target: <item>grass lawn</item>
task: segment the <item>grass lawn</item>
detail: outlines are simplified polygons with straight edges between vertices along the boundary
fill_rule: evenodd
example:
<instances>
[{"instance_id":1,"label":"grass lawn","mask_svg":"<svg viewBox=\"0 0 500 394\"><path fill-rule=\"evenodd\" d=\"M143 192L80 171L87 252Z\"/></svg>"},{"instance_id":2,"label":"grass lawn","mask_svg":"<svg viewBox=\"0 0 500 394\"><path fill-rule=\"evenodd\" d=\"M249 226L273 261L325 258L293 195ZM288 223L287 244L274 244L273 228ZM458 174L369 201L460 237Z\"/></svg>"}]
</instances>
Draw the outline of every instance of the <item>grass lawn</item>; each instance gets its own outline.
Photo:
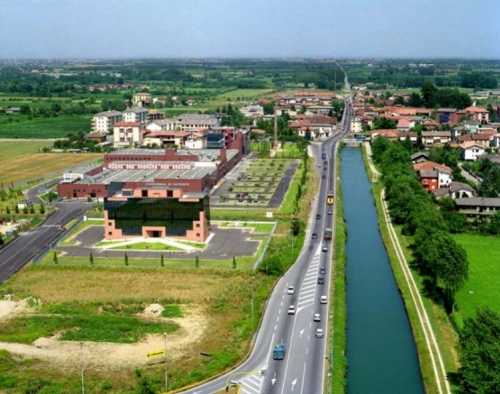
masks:
<instances>
[{"instance_id":1,"label":"grass lawn","mask_svg":"<svg viewBox=\"0 0 500 394\"><path fill-rule=\"evenodd\" d=\"M40 299L42 306L32 309L33 313L13 317L8 324L0 324L0 338L27 343L40 336L48 336L55 331L76 327L81 329L64 331L64 338L75 341L102 341L128 343L136 341L148 333L176 331L178 324L138 318L134 315L153 302L167 307L161 316L180 318L181 326L186 305L189 319L200 319L196 326L196 330L202 330L198 341L188 344L183 343L190 333L179 330L168 340L180 353L177 359L169 365L169 386L174 389L223 371L241 360L248 350L252 334L259 323L260 316L267 293L266 279L264 275L236 269L212 270L180 269L173 268L93 267L34 266L30 265L0 286L0 296L11 292L18 298L32 296ZM78 357L68 361L68 369L59 370L46 362L10 357L8 353L0 351L0 384L4 383L3 377L8 377L15 387L21 387L32 377L44 377L45 392L57 385L58 389L49 392L73 392L72 386L79 383ZM89 392L103 392L101 386L105 380L108 392L132 392L137 382L136 370L117 364L104 371L87 364L85 371L85 385ZM160 364L146 367L147 376L154 382L163 382L164 367ZM255 319L251 321L251 309L252 287L255 295ZM211 355L210 359L200 355L202 351ZM194 307L198 317L189 314Z\"/></svg>"},{"instance_id":2,"label":"grass lawn","mask_svg":"<svg viewBox=\"0 0 500 394\"><path fill-rule=\"evenodd\" d=\"M0 174L0 180L6 187L12 183L16 184L22 182L38 178L90 160L102 157L102 154L94 154L48 153L37 153L37 149L52 144L40 142L2 142L0 139L0 167L2 170Z\"/></svg>"},{"instance_id":3,"label":"grass lawn","mask_svg":"<svg viewBox=\"0 0 500 394\"><path fill-rule=\"evenodd\" d=\"M91 128L91 121L92 115L75 115L71 116L63 116L47 118L39 118L24 121L5 124L0 127L0 138L64 138L70 133L76 133L81 130L87 133Z\"/></svg>"},{"instance_id":4,"label":"grass lawn","mask_svg":"<svg viewBox=\"0 0 500 394\"><path fill-rule=\"evenodd\" d=\"M453 236L456 242L466 250L470 264L469 267L469 279L465 285L456 295L456 304L457 308L455 321L459 324L466 318L474 317L477 308L487 306L500 314L500 299L498 296L498 292L500 280L500 237L486 236L467 234L459 234Z\"/></svg>"}]
</instances>

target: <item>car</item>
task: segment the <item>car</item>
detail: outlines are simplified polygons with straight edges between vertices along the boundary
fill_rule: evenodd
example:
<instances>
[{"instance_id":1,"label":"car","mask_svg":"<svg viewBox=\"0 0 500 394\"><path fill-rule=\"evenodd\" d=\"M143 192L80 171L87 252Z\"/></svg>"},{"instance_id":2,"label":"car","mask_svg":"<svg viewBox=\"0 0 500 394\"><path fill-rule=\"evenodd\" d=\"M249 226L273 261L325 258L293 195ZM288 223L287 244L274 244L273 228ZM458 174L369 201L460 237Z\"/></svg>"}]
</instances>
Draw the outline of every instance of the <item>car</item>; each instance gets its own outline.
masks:
<instances>
[{"instance_id":1,"label":"car","mask_svg":"<svg viewBox=\"0 0 500 394\"><path fill-rule=\"evenodd\" d=\"M328 213L328 215L332 215L332 210L329 210Z\"/></svg>"},{"instance_id":2,"label":"car","mask_svg":"<svg viewBox=\"0 0 500 394\"><path fill-rule=\"evenodd\" d=\"M247 196L247 193L243 192L244 193L241 193L240 197L243 198Z\"/></svg>"},{"instance_id":3,"label":"car","mask_svg":"<svg viewBox=\"0 0 500 394\"><path fill-rule=\"evenodd\" d=\"M321 295L320 302L322 304L327 304L327 297L328 296L324 295L322 297Z\"/></svg>"},{"instance_id":4,"label":"car","mask_svg":"<svg viewBox=\"0 0 500 394\"><path fill-rule=\"evenodd\" d=\"M325 162L323 163L325 166L329 164L328 163L327 161L323 161Z\"/></svg>"},{"instance_id":5,"label":"car","mask_svg":"<svg viewBox=\"0 0 500 394\"><path fill-rule=\"evenodd\" d=\"M327 170L327 167L324 167L323 170Z\"/></svg>"},{"instance_id":6,"label":"car","mask_svg":"<svg viewBox=\"0 0 500 394\"><path fill-rule=\"evenodd\" d=\"M320 267L319 272L321 274L326 274L326 268L324 267Z\"/></svg>"},{"instance_id":7,"label":"car","mask_svg":"<svg viewBox=\"0 0 500 394\"><path fill-rule=\"evenodd\" d=\"M321 215L320 214L316 214L316 218L317 220L321 219Z\"/></svg>"},{"instance_id":8,"label":"car","mask_svg":"<svg viewBox=\"0 0 500 394\"><path fill-rule=\"evenodd\" d=\"M316 338L323 338L324 336L324 334L323 329L319 329L319 327L316 331L316 335L315 333Z\"/></svg>"},{"instance_id":9,"label":"car","mask_svg":"<svg viewBox=\"0 0 500 394\"><path fill-rule=\"evenodd\" d=\"M321 315L319 313L315 313L317 314L314 314L313 319L314 322L320 322L321 320Z\"/></svg>"},{"instance_id":10,"label":"car","mask_svg":"<svg viewBox=\"0 0 500 394\"><path fill-rule=\"evenodd\" d=\"M317 233L312 233L312 239L317 239Z\"/></svg>"},{"instance_id":11,"label":"car","mask_svg":"<svg viewBox=\"0 0 500 394\"><path fill-rule=\"evenodd\" d=\"M320 284L324 284L324 278L323 276L319 276L318 279L317 283Z\"/></svg>"},{"instance_id":12,"label":"car","mask_svg":"<svg viewBox=\"0 0 500 394\"><path fill-rule=\"evenodd\" d=\"M294 294L295 290L294 286L289 286L287 290L287 294L292 295Z\"/></svg>"},{"instance_id":13,"label":"car","mask_svg":"<svg viewBox=\"0 0 500 394\"><path fill-rule=\"evenodd\" d=\"M240 197L238 200L238 202L243 202L243 198Z\"/></svg>"},{"instance_id":14,"label":"car","mask_svg":"<svg viewBox=\"0 0 500 394\"><path fill-rule=\"evenodd\" d=\"M288 315L295 315L295 307L294 305L290 305L288 309Z\"/></svg>"},{"instance_id":15,"label":"car","mask_svg":"<svg viewBox=\"0 0 500 394\"><path fill-rule=\"evenodd\" d=\"M322 175L322 179L326 179L326 175Z\"/></svg>"},{"instance_id":16,"label":"car","mask_svg":"<svg viewBox=\"0 0 500 394\"><path fill-rule=\"evenodd\" d=\"M318 164L318 168L322 167L321 166L321 164Z\"/></svg>"},{"instance_id":17,"label":"car","mask_svg":"<svg viewBox=\"0 0 500 394\"><path fill-rule=\"evenodd\" d=\"M323 252L327 252L328 250L329 249L325 246L323 246L322 250Z\"/></svg>"}]
</instances>

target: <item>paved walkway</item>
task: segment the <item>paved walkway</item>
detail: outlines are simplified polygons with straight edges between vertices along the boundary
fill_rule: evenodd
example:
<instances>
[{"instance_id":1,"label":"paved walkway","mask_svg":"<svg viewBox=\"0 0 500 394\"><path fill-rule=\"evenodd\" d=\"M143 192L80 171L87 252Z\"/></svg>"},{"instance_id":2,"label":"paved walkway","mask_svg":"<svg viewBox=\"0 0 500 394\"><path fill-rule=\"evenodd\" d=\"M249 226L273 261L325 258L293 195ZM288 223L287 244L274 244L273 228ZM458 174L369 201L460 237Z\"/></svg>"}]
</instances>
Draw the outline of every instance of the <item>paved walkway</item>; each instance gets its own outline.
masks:
<instances>
[{"instance_id":1,"label":"paved walkway","mask_svg":"<svg viewBox=\"0 0 500 394\"><path fill-rule=\"evenodd\" d=\"M381 174L375 167L372 160L372 153L371 144L368 142L363 142L362 147L366 150L368 165L369 165L372 177L371 182L375 183L380 176Z\"/></svg>"}]
</instances>

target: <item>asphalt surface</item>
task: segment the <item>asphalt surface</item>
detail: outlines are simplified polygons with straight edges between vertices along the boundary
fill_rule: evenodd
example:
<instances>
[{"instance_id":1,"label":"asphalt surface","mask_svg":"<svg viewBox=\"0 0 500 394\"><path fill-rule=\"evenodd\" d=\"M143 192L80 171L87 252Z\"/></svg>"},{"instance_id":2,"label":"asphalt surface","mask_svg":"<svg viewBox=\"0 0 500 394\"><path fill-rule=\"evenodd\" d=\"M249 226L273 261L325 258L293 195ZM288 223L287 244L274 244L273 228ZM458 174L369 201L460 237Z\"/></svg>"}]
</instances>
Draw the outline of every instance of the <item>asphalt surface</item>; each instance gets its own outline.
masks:
<instances>
[{"instance_id":1,"label":"asphalt surface","mask_svg":"<svg viewBox=\"0 0 500 394\"><path fill-rule=\"evenodd\" d=\"M86 204L76 201L72 202L62 203L56 203L57 212L52 215L40 226L34 229L20 234L18 238L6 245L0 252L0 283L3 282L29 262L42 250L47 246L60 234L64 231L63 226L81 213Z\"/></svg>"},{"instance_id":2,"label":"asphalt surface","mask_svg":"<svg viewBox=\"0 0 500 394\"><path fill-rule=\"evenodd\" d=\"M207 247L202 251L185 252L171 251L138 251L126 250L128 257L133 258L158 258L162 253L166 259L194 259L197 254L201 260L230 260L235 256L252 256L256 254L260 245L260 240L253 240L251 231L245 229L223 228L216 225L212 225L212 230L214 234ZM107 250L94 248L95 244L103 240L104 236L104 230L102 226L91 226L78 233L73 239L79 245L71 246L58 246L58 249L66 255L73 257L88 257L91 251L95 256L116 257L123 257L125 250Z\"/></svg>"},{"instance_id":3,"label":"asphalt surface","mask_svg":"<svg viewBox=\"0 0 500 394\"><path fill-rule=\"evenodd\" d=\"M331 298L326 305L320 303L321 296L330 294L330 286L332 270L332 241L323 241L324 228L333 227L334 216L327 213L333 207L326 204L326 192L333 189L336 194L335 173L335 145L348 129L351 102L347 100L346 114L340 126L340 132L319 146L315 144L311 146L316 162L316 170L319 176L326 175L326 179L322 180L316 201L316 211L312 213L308 226L305 244L297 261L278 282L266 305L261 325L256 337L251 355L237 368L209 382L181 392L187 394L211 394L224 388L232 380L240 386L242 394L282 394L287 393L316 394L323 393L330 347L326 340L330 322ZM278 343L286 343L287 349L284 360L273 360L272 353L274 346ZM325 284L318 284L319 267L326 268ZM323 147L327 153L328 166L325 171L321 153ZM325 337L321 338L316 337L317 328L323 329ZM314 313L321 313L321 322L313 322ZM289 305L295 305L296 313L288 316ZM295 292L291 295L286 294L288 286L294 286ZM313 232L318 234L318 239L310 239ZM327 252L322 252L323 246L327 246ZM321 218L316 220L316 214L320 214Z\"/></svg>"}]
</instances>

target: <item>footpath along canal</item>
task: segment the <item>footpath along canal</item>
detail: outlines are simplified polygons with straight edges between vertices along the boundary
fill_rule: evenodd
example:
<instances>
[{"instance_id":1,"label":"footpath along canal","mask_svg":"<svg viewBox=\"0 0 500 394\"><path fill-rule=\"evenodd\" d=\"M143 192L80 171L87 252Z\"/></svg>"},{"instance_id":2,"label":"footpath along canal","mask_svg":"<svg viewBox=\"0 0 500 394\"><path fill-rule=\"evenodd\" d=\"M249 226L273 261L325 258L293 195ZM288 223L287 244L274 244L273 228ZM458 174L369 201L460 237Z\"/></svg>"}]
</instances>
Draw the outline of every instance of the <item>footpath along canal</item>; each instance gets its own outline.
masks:
<instances>
[{"instance_id":1,"label":"footpath along canal","mask_svg":"<svg viewBox=\"0 0 500 394\"><path fill-rule=\"evenodd\" d=\"M348 235L346 244L347 262L346 270L347 276L347 350L346 355L348 364L347 389L348 394L424 394L424 389L414 339L402 299L398 291L388 257L378 227L378 218L363 161L361 148L344 148L341 153L341 177L343 196L343 203Z\"/></svg>"}]
</instances>

